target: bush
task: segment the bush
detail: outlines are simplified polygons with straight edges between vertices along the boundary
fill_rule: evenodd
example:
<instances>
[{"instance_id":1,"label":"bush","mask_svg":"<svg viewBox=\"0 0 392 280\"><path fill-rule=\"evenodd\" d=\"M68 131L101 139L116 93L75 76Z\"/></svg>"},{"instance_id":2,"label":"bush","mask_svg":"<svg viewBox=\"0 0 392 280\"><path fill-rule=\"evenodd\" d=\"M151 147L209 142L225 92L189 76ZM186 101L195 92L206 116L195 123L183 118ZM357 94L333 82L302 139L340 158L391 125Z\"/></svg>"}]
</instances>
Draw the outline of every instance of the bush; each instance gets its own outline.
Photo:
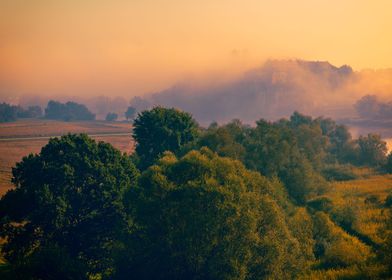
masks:
<instances>
[{"instance_id":1,"label":"bush","mask_svg":"<svg viewBox=\"0 0 392 280\"><path fill-rule=\"evenodd\" d=\"M353 171L352 167L349 165L331 165L333 166L328 166L322 170L322 175L329 181L346 181L351 180L358 179L358 177Z\"/></svg>"},{"instance_id":2,"label":"bush","mask_svg":"<svg viewBox=\"0 0 392 280\"><path fill-rule=\"evenodd\" d=\"M310 208L314 209L314 210L327 212L331 211L333 207L333 203L331 199L327 197L323 197L323 196L321 197L317 197L313 199L308 201L307 204Z\"/></svg>"}]
</instances>

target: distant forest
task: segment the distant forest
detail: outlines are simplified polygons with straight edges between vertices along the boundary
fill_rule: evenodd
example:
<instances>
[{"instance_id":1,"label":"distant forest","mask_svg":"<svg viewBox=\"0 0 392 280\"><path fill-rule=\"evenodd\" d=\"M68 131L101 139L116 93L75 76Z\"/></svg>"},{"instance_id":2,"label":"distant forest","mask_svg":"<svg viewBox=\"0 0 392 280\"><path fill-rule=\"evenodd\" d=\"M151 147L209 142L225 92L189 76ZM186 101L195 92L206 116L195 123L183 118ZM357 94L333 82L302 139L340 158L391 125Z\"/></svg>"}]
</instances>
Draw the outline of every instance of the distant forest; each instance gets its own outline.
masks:
<instances>
[{"instance_id":1,"label":"distant forest","mask_svg":"<svg viewBox=\"0 0 392 280\"><path fill-rule=\"evenodd\" d=\"M18 106L5 103L0 103L0 122L8 122L15 121L22 118L41 118L65 121L84 121L95 120L95 114L90 111L86 105L75 102L69 101L65 103L57 102L59 101L50 100L47 105L43 113L41 106L30 106L27 108L23 108L22 106ZM129 121L134 119L137 113L135 108L131 106L128 106L123 114L125 120ZM118 113L108 112L105 118L106 121L117 121L119 117Z\"/></svg>"},{"instance_id":2,"label":"distant forest","mask_svg":"<svg viewBox=\"0 0 392 280\"><path fill-rule=\"evenodd\" d=\"M260 119L253 128L236 119L224 125L213 123L207 128L201 127L190 114L176 109L155 107L138 114L133 124L133 138L136 143L135 152L131 155L123 154L107 143L94 141L86 135L69 135L51 139L39 154L26 156L13 170L14 189L7 192L0 200L0 232L4 241L1 250L6 263L0 267L1 279L390 279L392 275L392 193L385 198L369 197L367 212L380 209L380 238L375 242L356 231L355 205L334 212L336 202L324 196L334 182L343 182L361 178L364 169L383 177L392 172L392 155L387 153L386 143L377 135L371 134L352 139L347 127L327 118L313 118L296 112L289 118L272 122Z\"/></svg>"}]
</instances>

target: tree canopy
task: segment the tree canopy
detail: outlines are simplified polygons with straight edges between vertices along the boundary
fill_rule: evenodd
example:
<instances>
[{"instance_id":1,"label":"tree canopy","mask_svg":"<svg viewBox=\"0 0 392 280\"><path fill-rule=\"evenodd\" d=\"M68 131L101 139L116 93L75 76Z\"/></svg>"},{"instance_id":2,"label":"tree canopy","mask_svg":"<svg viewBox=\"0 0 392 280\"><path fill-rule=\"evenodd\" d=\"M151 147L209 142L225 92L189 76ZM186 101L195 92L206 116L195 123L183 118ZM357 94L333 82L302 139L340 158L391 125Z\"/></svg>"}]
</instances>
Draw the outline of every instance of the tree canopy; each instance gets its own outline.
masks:
<instances>
[{"instance_id":1,"label":"tree canopy","mask_svg":"<svg viewBox=\"0 0 392 280\"><path fill-rule=\"evenodd\" d=\"M391 193L385 197L352 194L350 185L363 184L362 180L333 185L335 180L349 180L357 178L357 172L369 172L361 166L376 168L378 172L392 171L392 155L386 156L386 145L378 135L369 134L354 140L346 127L330 119L309 117L296 112L290 118L271 122L260 119L253 127L236 120L223 125L212 123L207 129L199 127L190 114L174 109L156 107L139 114L134 123L133 137L136 143L136 151L131 155L122 154L109 144L94 141L86 135L68 135L50 140L40 153L27 156L13 168L14 189L7 192L0 200L0 237L3 242L0 247L7 264L0 267L0 278L9 279L263 279L323 279L327 276L334 279L376 279L379 275L390 276L391 223L390 215ZM377 226L364 226L376 214Z\"/></svg>"},{"instance_id":2,"label":"tree canopy","mask_svg":"<svg viewBox=\"0 0 392 280\"><path fill-rule=\"evenodd\" d=\"M16 188L11 190L0 200L1 236L8 239L3 248L4 257L13 265L17 274L30 269L33 263L35 269L30 276L38 277L47 264L36 262L45 261L48 254L52 254L53 261L61 261L61 257L71 266L78 266L85 269L79 271L82 278L88 276L82 272L103 273L110 268L111 252L115 245L116 235L129 228L129 218L124 210L123 199L125 193L129 188L134 187L138 173L136 169L127 156L123 155L109 144L101 142L97 143L85 135L67 135L60 138L52 138L39 154L26 156L13 170L13 182ZM60 271L50 271L55 274Z\"/></svg>"},{"instance_id":3,"label":"tree canopy","mask_svg":"<svg viewBox=\"0 0 392 280\"><path fill-rule=\"evenodd\" d=\"M256 172L248 171L240 162L218 156L204 147L201 151L191 151L179 159L169 151L151 167L141 175L138 187L131 190L130 199L138 230L128 237L125 247L117 263L115 279L126 279L130 274L137 279L259 279L273 277L291 277L305 267L299 243L290 231L284 217L284 212L273 198L277 189L276 185Z\"/></svg>"},{"instance_id":4,"label":"tree canopy","mask_svg":"<svg viewBox=\"0 0 392 280\"><path fill-rule=\"evenodd\" d=\"M156 108L140 113L133 123L133 137L136 143L136 153L140 160L139 166L144 169L153 163L163 152L168 151L176 152L186 144L195 140L198 134L198 126L196 122L189 113L184 112L173 108L169 109L161 107L154 107Z\"/></svg>"}]
</instances>

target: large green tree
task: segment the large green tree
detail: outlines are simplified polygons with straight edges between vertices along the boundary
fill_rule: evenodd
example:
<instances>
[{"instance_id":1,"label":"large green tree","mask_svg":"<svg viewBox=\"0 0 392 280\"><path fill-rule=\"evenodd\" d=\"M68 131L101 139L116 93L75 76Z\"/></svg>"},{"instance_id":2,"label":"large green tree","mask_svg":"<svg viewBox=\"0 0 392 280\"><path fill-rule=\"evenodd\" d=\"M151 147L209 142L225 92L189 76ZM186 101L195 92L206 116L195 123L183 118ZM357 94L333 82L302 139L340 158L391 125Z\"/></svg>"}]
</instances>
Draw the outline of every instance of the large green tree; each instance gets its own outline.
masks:
<instances>
[{"instance_id":1,"label":"large green tree","mask_svg":"<svg viewBox=\"0 0 392 280\"><path fill-rule=\"evenodd\" d=\"M186 144L196 139L198 132L198 126L196 122L190 114L173 108L170 109L161 107L155 107L153 109L140 113L134 122L133 137L136 142L136 153L140 160L140 166L143 170L153 163L163 152L168 151L176 152Z\"/></svg>"},{"instance_id":2,"label":"large green tree","mask_svg":"<svg viewBox=\"0 0 392 280\"><path fill-rule=\"evenodd\" d=\"M130 192L131 207L138 230L128 238L117 262L115 278L122 279L215 279L262 279L291 277L303 268L303 259L299 242L292 235L286 223L284 213L273 197L277 188L273 183L258 173L249 171L239 162L228 158L221 158L204 147L201 151L191 151L179 159L171 153L167 153L161 159L142 174L138 187Z\"/></svg>"},{"instance_id":3,"label":"large green tree","mask_svg":"<svg viewBox=\"0 0 392 280\"><path fill-rule=\"evenodd\" d=\"M358 149L358 159L360 164L365 165L376 167L379 167L386 163L387 146L385 141L382 140L380 135L370 133L366 136L360 136L357 141Z\"/></svg>"},{"instance_id":4,"label":"large green tree","mask_svg":"<svg viewBox=\"0 0 392 280\"><path fill-rule=\"evenodd\" d=\"M0 201L1 235L6 241L2 249L5 257L18 274L25 272L28 274L19 277L26 279L41 279L43 273L50 273L42 279L56 279L60 274L62 279L67 279L67 271L74 272L61 266L63 262L65 266L74 267L79 266L79 278L85 278L87 273L106 273L111 266L111 253L116 244L117 235L129 228L130 220L125 211L123 200L124 193L134 186L138 172L128 157L123 155L109 144L101 142L97 143L86 135L67 135L60 138L52 138L39 154L26 156L13 170L13 181L15 189L8 191ZM47 265L48 257L54 265L49 269Z\"/></svg>"}]
</instances>

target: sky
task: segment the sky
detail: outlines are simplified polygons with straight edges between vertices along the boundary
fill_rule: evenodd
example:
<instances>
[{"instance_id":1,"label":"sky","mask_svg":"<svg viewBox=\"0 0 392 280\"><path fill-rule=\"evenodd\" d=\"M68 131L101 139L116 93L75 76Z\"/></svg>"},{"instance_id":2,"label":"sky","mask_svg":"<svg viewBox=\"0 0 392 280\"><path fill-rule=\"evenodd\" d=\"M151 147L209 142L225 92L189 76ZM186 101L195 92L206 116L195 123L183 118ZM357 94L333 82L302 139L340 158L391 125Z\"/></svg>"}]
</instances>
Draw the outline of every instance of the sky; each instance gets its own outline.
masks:
<instances>
[{"instance_id":1,"label":"sky","mask_svg":"<svg viewBox=\"0 0 392 280\"><path fill-rule=\"evenodd\" d=\"M388 0L215 0L10 0L0 0L0 94L13 95L27 94L116 95L132 96L163 89L180 80L203 76L228 76L259 65L266 59L299 59L328 61L337 66L348 64L357 70L371 68L392 68L392 1Z\"/></svg>"}]
</instances>

